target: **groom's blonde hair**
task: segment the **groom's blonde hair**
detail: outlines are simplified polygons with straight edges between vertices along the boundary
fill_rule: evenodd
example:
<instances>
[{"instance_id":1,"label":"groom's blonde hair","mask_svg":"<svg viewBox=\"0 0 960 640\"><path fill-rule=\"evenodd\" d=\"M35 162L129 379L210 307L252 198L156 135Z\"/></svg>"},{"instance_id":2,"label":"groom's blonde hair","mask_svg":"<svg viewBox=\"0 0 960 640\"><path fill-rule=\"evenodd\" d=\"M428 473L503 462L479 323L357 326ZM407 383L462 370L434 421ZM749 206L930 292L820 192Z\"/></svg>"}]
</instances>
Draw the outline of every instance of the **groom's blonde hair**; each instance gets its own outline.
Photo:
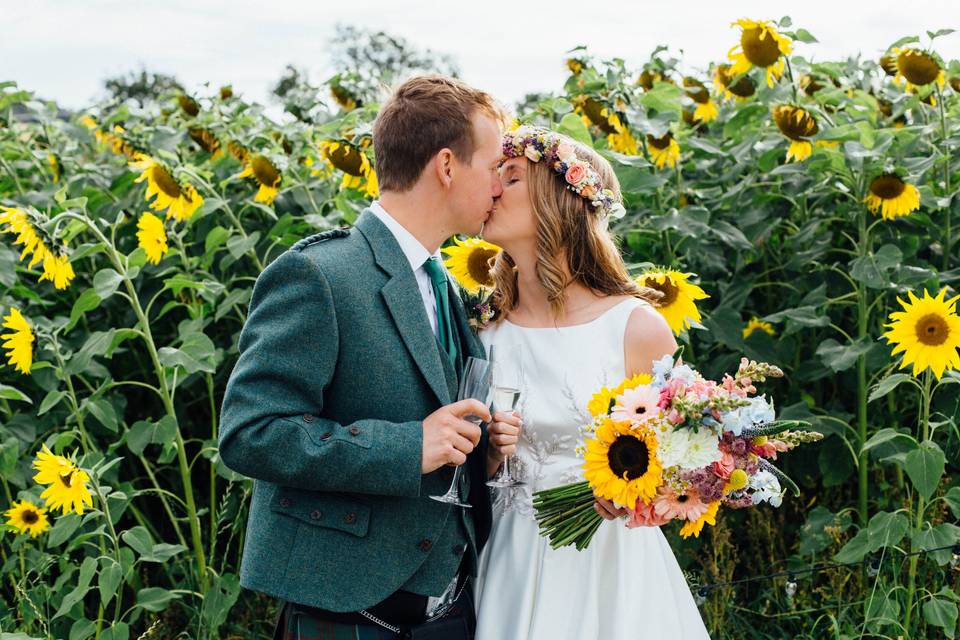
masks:
<instances>
[{"instance_id":1,"label":"groom's blonde hair","mask_svg":"<svg viewBox=\"0 0 960 640\"><path fill-rule=\"evenodd\" d=\"M460 162L469 163L475 150L472 122L473 114L479 111L489 116L502 125L506 122L506 113L496 100L486 92L476 89L453 77L434 74L413 77L398 85L382 105L373 125L373 138L375 158L375 170L380 190L404 192L413 187L429 160L442 149L449 148Z\"/></svg>"},{"instance_id":2,"label":"groom's blonde hair","mask_svg":"<svg viewBox=\"0 0 960 640\"><path fill-rule=\"evenodd\" d=\"M632 295L658 306L663 294L653 289L641 286L631 279L617 246L608 228L608 221L598 214L586 199L568 189L562 175L558 175L546 162L532 162L527 160L527 183L530 202L536 224L536 276L548 299L555 318L563 314L566 287L573 281L578 282L600 295ZM517 306L518 300L517 274L514 262L506 252L499 252L491 270L494 281L493 304L501 318ZM587 162L599 173L603 186L612 189L616 201L621 201L619 182L610 163L592 149L566 136L562 136L563 141L573 146L579 159Z\"/></svg>"}]
</instances>

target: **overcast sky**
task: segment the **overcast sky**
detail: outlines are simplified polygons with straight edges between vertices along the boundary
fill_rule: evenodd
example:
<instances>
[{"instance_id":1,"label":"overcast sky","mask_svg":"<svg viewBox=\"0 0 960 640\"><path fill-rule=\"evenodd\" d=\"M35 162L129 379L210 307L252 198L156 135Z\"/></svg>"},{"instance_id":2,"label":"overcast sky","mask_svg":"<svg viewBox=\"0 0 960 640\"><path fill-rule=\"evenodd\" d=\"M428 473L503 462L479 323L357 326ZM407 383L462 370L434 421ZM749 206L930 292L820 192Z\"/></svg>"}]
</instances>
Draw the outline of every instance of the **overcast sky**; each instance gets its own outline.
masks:
<instances>
[{"instance_id":1,"label":"overcast sky","mask_svg":"<svg viewBox=\"0 0 960 640\"><path fill-rule=\"evenodd\" d=\"M722 59L740 33L729 24L738 18L775 19L789 13L796 27L807 28L820 42L813 45L798 43L795 52L817 60L836 59L859 52L874 58L892 42L905 35L920 35L926 44L925 30L960 27L960 0L809 0L798 2L692 0L611 2L593 0L540 2L520 0L421 1L404 3L396 0L155 0L148 2L133 0L7 0L0 9L5 27L0 38L0 80L16 80L20 86L72 108L84 107L102 93L102 78L141 68L175 75L190 89L229 83L248 99L266 102L269 89L289 62L308 70L315 85L329 77L327 42L337 21L385 31L456 59L463 78L511 103L530 91L559 91L566 76L563 64L565 51L582 44L601 57L620 56L633 65L639 65L659 43L669 45L690 70L705 69L710 61ZM960 57L960 32L936 40L936 48L946 60Z\"/></svg>"}]
</instances>

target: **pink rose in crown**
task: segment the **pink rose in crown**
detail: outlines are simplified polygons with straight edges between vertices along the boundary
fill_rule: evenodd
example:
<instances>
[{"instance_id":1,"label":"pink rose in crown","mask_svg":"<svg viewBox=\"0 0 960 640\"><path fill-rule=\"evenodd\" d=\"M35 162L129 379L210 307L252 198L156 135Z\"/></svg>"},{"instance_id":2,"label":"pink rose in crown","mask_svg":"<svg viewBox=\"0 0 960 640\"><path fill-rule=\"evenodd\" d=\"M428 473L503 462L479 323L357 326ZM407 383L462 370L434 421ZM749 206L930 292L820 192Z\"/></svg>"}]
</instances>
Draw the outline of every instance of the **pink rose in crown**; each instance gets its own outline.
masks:
<instances>
[{"instance_id":1,"label":"pink rose in crown","mask_svg":"<svg viewBox=\"0 0 960 640\"><path fill-rule=\"evenodd\" d=\"M563 161L571 161L575 160L575 152L573 146L567 143L562 143L557 146L556 154L558 158Z\"/></svg>"},{"instance_id":2,"label":"pink rose in crown","mask_svg":"<svg viewBox=\"0 0 960 640\"><path fill-rule=\"evenodd\" d=\"M571 185L576 186L582 182L586 175L586 168L581 164L572 164L567 170L565 176L566 181Z\"/></svg>"}]
</instances>

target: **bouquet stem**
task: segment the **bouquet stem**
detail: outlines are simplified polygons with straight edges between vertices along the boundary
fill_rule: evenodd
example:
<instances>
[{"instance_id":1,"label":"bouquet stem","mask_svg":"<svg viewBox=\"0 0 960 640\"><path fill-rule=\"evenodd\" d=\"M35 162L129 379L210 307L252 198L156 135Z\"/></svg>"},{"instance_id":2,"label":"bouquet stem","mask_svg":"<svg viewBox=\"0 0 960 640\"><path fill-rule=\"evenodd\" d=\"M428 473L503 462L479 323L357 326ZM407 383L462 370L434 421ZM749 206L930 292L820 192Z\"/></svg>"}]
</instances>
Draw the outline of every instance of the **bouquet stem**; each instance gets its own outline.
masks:
<instances>
[{"instance_id":1,"label":"bouquet stem","mask_svg":"<svg viewBox=\"0 0 960 640\"><path fill-rule=\"evenodd\" d=\"M536 492L533 498L533 505L536 511L536 518L542 534L547 536L553 549L573 545L580 551L587 547L603 520L599 514L594 510L595 496L588 482L585 481Z\"/></svg>"}]
</instances>

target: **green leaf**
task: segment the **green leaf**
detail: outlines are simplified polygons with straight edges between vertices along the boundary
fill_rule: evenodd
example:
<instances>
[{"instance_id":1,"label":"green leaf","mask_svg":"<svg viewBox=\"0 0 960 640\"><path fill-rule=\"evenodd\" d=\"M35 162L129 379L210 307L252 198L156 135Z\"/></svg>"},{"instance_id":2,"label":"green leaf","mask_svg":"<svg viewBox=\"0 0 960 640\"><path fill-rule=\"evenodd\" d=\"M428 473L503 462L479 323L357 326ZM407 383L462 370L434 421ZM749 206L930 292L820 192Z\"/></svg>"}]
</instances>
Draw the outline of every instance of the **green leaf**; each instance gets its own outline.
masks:
<instances>
[{"instance_id":1,"label":"green leaf","mask_svg":"<svg viewBox=\"0 0 960 640\"><path fill-rule=\"evenodd\" d=\"M70 612L77 604L81 602L83 598L89 590L89 587L83 586L77 586L68 593L63 599L53 618L56 619Z\"/></svg>"},{"instance_id":2,"label":"green leaf","mask_svg":"<svg viewBox=\"0 0 960 640\"><path fill-rule=\"evenodd\" d=\"M593 140L588 129L580 117L573 113L567 113L561 120L557 127L558 132L568 136L584 144L589 148L593 148Z\"/></svg>"},{"instance_id":3,"label":"green leaf","mask_svg":"<svg viewBox=\"0 0 960 640\"><path fill-rule=\"evenodd\" d=\"M229 612L236 602L240 592L240 584L236 575L228 573L218 577L205 594L201 612L202 619L206 621L211 637L215 637L220 626L225 622Z\"/></svg>"},{"instance_id":4,"label":"green leaf","mask_svg":"<svg viewBox=\"0 0 960 640\"><path fill-rule=\"evenodd\" d=\"M659 112L674 112L679 115L682 109L682 98L684 94L681 88L674 84L660 81L656 81L652 89L644 93L640 100L641 104L647 108Z\"/></svg>"},{"instance_id":5,"label":"green leaf","mask_svg":"<svg viewBox=\"0 0 960 640\"><path fill-rule=\"evenodd\" d=\"M891 428L884 428L875 433L862 447L862 451L868 451L873 448L892 441L899 438L913 443L913 446L919 446L915 438L911 435L899 432Z\"/></svg>"},{"instance_id":6,"label":"green leaf","mask_svg":"<svg viewBox=\"0 0 960 640\"><path fill-rule=\"evenodd\" d=\"M119 622L104 630L100 636L100 640L129 640L129 628L127 623Z\"/></svg>"},{"instance_id":7,"label":"green leaf","mask_svg":"<svg viewBox=\"0 0 960 640\"><path fill-rule=\"evenodd\" d=\"M871 552L886 547L898 544L906 534L909 528L909 519L902 513L879 512L870 519L867 528Z\"/></svg>"},{"instance_id":8,"label":"green leaf","mask_svg":"<svg viewBox=\"0 0 960 640\"><path fill-rule=\"evenodd\" d=\"M856 562L860 561L869 553L873 550L870 544L870 537L867 529L861 529L854 537L847 542L833 558L834 562L843 563Z\"/></svg>"},{"instance_id":9,"label":"green leaf","mask_svg":"<svg viewBox=\"0 0 960 640\"><path fill-rule=\"evenodd\" d=\"M805 29L800 28L794 32L795 38L798 41L810 44L811 43L817 43L818 41L810 32Z\"/></svg>"},{"instance_id":10,"label":"green leaf","mask_svg":"<svg viewBox=\"0 0 960 640\"><path fill-rule=\"evenodd\" d=\"M823 341L816 350L816 354L820 356L825 365L835 372L843 371L853 366L860 356L864 355L873 347L874 342L867 338L862 338L851 344L844 345L831 338Z\"/></svg>"},{"instance_id":11,"label":"green leaf","mask_svg":"<svg viewBox=\"0 0 960 640\"><path fill-rule=\"evenodd\" d=\"M911 481L923 498L928 500L937 487L943 474L945 466L945 455L938 445L932 441L928 440L921 443L919 447L906 455L904 468Z\"/></svg>"},{"instance_id":12,"label":"green leaf","mask_svg":"<svg viewBox=\"0 0 960 640\"><path fill-rule=\"evenodd\" d=\"M227 242L227 246L228 250L234 259L238 259L248 252L252 251L259 239L260 234L257 230L245 237L238 235L234 235L229 238Z\"/></svg>"},{"instance_id":13,"label":"green leaf","mask_svg":"<svg viewBox=\"0 0 960 640\"><path fill-rule=\"evenodd\" d=\"M70 539L79 527L81 523L81 518L74 513L70 513L57 518L49 531L47 541L47 548L53 548L58 546Z\"/></svg>"},{"instance_id":14,"label":"green leaf","mask_svg":"<svg viewBox=\"0 0 960 640\"><path fill-rule=\"evenodd\" d=\"M942 523L928 529L916 532L912 538L911 544L914 551L927 551L929 557L942 567L950 561L952 554L951 548L941 549L945 547L960 544L960 527L949 523ZM930 551L937 548L937 551Z\"/></svg>"},{"instance_id":15,"label":"green leaf","mask_svg":"<svg viewBox=\"0 0 960 640\"><path fill-rule=\"evenodd\" d=\"M944 629L947 637L954 638L958 616L958 607L954 602L934 597L932 597L923 604L923 614L924 618L928 624Z\"/></svg>"},{"instance_id":16,"label":"green leaf","mask_svg":"<svg viewBox=\"0 0 960 640\"><path fill-rule=\"evenodd\" d=\"M207 234L204 242L205 254L209 254L214 251L226 242L230 235L229 231L223 227L217 226L210 230Z\"/></svg>"},{"instance_id":17,"label":"green leaf","mask_svg":"<svg viewBox=\"0 0 960 640\"><path fill-rule=\"evenodd\" d=\"M833 538L826 531L826 527L838 529L843 533L851 524L851 519L849 515L838 515L819 505L808 514L807 519L800 531L800 541L799 554L804 555L811 555L823 551L833 543Z\"/></svg>"},{"instance_id":18,"label":"green leaf","mask_svg":"<svg viewBox=\"0 0 960 640\"><path fill-rule=\"evenodd\" d=\"M95 290L91 288L84 291L76 301L72 308L69 322L63 330L68 333L76 324L84 314L98 307L101 301L100 297Z\"/></svg>"},{"instance_id":19,"label":"green leaf","mask_svg":"<svg viewBox=\"0 0 960 640\"><path fill-rule=\"evenodd\" d=\"M179 598L179 595L173 593L165 589L156 587L143 588L137 592L136 605L146 610L153 612L159 612L165 609L173 599Z\"/></svg>"},{"instance_id":20,"label":"green leaf","mask_svg":"<svg viewBox=\"0 0 960 640\"><path fill-rule=\"evenodd\" d=\"M42 401L38 410L37 417L41 416L56 406L67 394L65 391L59 390L54 390L47 393L47 394Z\"/></svg>"},{"instance_id":21,"label":"green leaf","mask_svg":"<svg viewBox=\"0 0 960 640\"><path fill-rule=\"evenodd\" d=\"M199 371L214 373L216 369L215 364L215 347L211 339L201 332L194 332L186 335L179 348L163 347L158 352L159 359L162 364L173 367L180 366L189 374L195 373Z\"/></svg>"},{"instance_id":22,"label":"green leaf","mask_svg":"<svg viewBox=\"0 0 960 640\"><path fill-rule=\"evenodd\" d=\"M101 300L109 299L115 293L122 282L123 278L118 272L111 268L104 268L96 273L93 280L94 289Z\"/></svg>"},{"instance_id":23,"label":"green leaf","mask_svg":"<svg viewBox=\"0 0 960 640\"><path fill-rule=\"evenodd\" d=\"M949 506L955 518L960 519L960 486L954 486L945 494L944 499Z\"/></svg>"},{"instance_id":24,"label":"green leaf","mask_svg":"<svg viewBox=\"0 0 960 640\"><path fill-rule=\"evenodd\" d=\"M96 331L90 334L90 335L82 348L70 358L66 365L65 372L69 375L74 375L85 372L93 357L103 355L110 346L114 336L114 329L107 331Z\"/></svg>"},{"instance_id":25,"label":"green leaf","mask_svg":"<svg viewBox=\"0 0 960 640\"><path fill-rule=\"evenodd\" d=\"M127 433L126 440L128 448L136 455L140 455L148 444L165 444L173 441L175 437L177 424L175 418L168 415L155 422L146 420L139 421L133 424Z\"/></svg>"},{"instance_id":26,"label":"green leaf","mask_svg":"<svg viewBox=\"0 0 960 640\"><path fill-rule=\"evenodd\" d=\"M0 384L0 399L2 399L27 402L28 404L32 404L32 400L27 395L15 388L4 384Z\"/></svg>"},{"instance_id":27,"label":"green leaf","mask_svg":"<svg viewBox=\"0 0 960 640\"><path fill-rule=\"evenodd\" d=\"M108 556L101 558L102 565L99 577L98 587L102 603L105 607L117 593L122 580L122 569L115 559Z\"/></svg>"},{"instance_id":28,"label":"green leaf","mask_svg":"<svg viewBox=\"0 0 960 640\"><path fill-rule=\"evenodd\" d=\"M20 446L19 441L16 437L10 436L0 442L0 477L6 478L11 476L15 471L19 457Z\"/></svg>"},{"instance_id":29,"label":"green leaf","mask_svg":"<svg viewBox=\"0 0 960 640\"><path fill-rule=\"evenodd\" d=\"M901 373L896 373L883 378L878 384L874 386L869 395L868 402L871 402L886 395L902 383L911 380L912 376Z\"/></svg>"},{"instance_id":30,"label":"green leaf","mask_svg":"<svg viewBox=\"0 0 960 640\"><path fill-rule=\"evenodd\" d=\"M153 540L148 530L142 526L137 526L123 532L120 536L123 541L128 545L142 558L151 554L153 546Z\"/></svg>"},{"instance_id":31,"label":"green leaf","mask_svg":"<svg viewBox=\"0 0 960 640\"><path fill-rule=\"evenodd\" d=\"M85 640L96 632L96 622L84 618L80 618L74 622L71 626L69 634L69 640Z\"/></svg>"},{"instance_id":32,"label":"green leaf","mask_svg":"<svg viewBox=\"0 0 960 640\"><path fill-rule=\"evenodd\" d=\"M100 398L95 400L85 402L88 411L104 426L111 431L117 433L119 422L113 405L106 398Z\"/></svg>"},{"instance_id":33,"label":"green leaf","mask_svg":"<svg viewBox=\"0 0 960 640\"><path fill-rule=\"evenodd\" d=\"M899 248L891 244L884 244L876 252L866 256L856 258L850 262L850 275L855 279L872 288L885 288L891 284L888 273L900 264L904 256Z\"/></svg>"}]
</instances>

